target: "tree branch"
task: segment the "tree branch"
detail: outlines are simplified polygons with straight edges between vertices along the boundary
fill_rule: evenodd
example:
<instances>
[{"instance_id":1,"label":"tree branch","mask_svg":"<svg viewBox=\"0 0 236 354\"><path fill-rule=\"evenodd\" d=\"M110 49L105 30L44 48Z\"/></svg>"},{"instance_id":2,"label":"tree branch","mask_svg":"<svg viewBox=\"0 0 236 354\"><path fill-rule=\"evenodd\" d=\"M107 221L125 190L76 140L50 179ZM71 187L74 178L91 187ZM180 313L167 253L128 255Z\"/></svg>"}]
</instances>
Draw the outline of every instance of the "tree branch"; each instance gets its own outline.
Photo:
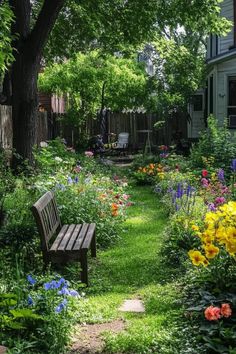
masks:
<instances>
[{"instance_id":1,"label":"tree branch","mask_svg":"<svg viewBox=\"0 0 236 354\"><path fill-rule=\"evenodd\" d=\"M44 47L46 43L52 29L55 23L60 11L65 3L65 0L45 0L34 27L32 30L27 42L31 49L31 54L34 56L41 55Z\"/></svg>"}]
</instances>

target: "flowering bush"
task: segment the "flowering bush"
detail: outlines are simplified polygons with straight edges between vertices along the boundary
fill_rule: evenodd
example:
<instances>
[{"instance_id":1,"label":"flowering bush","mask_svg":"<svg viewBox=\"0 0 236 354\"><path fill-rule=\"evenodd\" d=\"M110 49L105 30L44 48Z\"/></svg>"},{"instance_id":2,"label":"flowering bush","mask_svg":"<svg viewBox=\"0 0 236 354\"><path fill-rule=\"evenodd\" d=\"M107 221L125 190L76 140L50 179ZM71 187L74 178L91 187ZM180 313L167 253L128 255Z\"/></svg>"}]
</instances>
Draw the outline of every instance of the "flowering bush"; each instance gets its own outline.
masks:
<instances>
[{"instance_id":1,"label":"flowering bush","mask_svg":"<svg viewBox=\"0 0 236 354\"><path fill-rule=\"evenodd\" d=\"M204 251L204 255L203 253L197 250L190 250L189 255L194 265L203 265L207 266L209 261L214 258L219 254L221 248L225 250L230 256L235 257L236 253L236 226L235 222L236 208L236 202L230 202L221 206L220 206L216 212L208 212L205 217L205 224L203 229L201 230L196 226L194 226L194 230L196 235L201 241L201 246Z\"/></svg>"},{"instance_id":2,"label":"flowering bush","mask_svg":"<svg viewBox=\"0 0 236 354\"><path fill-rule=\"evenodd\" d=\"M1 342L5 341L9 348L13 350L15 343L11 343L11 336L31 342L32 353L38 353L43 352L52 354L55 353L64 353L65 348L69 341L69 334L73 321L73 312L71 311L76 301L79 301L80 296L76 290L70 289L69 282L58 276L47 280L43 279L36 280L32 275L27 275L27 282L20 280L18 284L13 286L11 292L0 294L0 306L1 310L0 321L1 332L0 337Z\"/></svg>"},{"instance_id":3,"label":"flowering bush","mask_svg":"<svg viewBox=\"0 0 236 354\"><path fill-rule=\"evenodd\" d=\"M158 176L159 179L162 179L164 176L164 170L162 165L161 164L153 163L149 163L149 164L142 167L141 166L134 172L133 176L137 182L137 183L142 184L150 184L154 183L156 177Z\"/></svg>"}]
</instances>

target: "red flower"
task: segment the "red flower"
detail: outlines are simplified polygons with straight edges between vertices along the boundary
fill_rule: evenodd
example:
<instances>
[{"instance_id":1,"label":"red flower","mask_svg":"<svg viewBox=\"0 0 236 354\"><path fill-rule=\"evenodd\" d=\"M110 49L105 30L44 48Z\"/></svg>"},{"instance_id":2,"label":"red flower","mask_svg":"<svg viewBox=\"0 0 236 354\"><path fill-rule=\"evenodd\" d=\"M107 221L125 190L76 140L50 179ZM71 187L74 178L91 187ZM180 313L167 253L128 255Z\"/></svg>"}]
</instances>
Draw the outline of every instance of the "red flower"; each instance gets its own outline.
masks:
<instances>
[{"instance_id":1,"label":"red flower","mask_svg":"<svg viewBox=\"0 0 236 354\"><path fill-rule=\"evenodd\" d=\"M207 177L208 175L208 171L204 169L203 171L202 169L202 175L203 177Z\"/></svg>"}]
</instances>

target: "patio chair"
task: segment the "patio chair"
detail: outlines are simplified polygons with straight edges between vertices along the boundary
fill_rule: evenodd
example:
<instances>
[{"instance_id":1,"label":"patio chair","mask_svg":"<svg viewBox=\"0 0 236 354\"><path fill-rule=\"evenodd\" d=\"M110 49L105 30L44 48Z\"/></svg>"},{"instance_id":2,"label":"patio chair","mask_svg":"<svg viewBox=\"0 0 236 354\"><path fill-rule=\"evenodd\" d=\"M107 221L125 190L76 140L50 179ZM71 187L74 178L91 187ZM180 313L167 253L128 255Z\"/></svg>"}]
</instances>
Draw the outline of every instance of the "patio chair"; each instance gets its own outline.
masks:
<instances>
[{"instance_id":1,"label":"patio chair","mask_svg":"<svg viewBox=\"0 0 236 354\"><path fill-rule=\"evenodd\" d=\"M121 132L123 133L119 133L118 138L118 140L114 143L112 145L112 150L113 152L117 152L119 155L127 153L128 149L129 141L129 133L125 132Z\"/></svg>"}]
</instances>

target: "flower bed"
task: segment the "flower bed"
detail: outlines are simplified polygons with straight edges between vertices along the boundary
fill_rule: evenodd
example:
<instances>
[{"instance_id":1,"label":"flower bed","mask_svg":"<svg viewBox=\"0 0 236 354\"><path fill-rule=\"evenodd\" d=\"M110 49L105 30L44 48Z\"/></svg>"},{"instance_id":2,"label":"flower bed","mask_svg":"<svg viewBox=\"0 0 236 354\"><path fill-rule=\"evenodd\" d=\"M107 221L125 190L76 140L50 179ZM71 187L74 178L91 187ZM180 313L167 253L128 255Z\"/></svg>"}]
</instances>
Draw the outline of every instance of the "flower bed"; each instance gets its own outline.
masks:
<instances>
[{"instance_id":1,"label":"flower bed","mask_svg":"<svg viewBox=\"0 0 236 354\"><path fill-rule=\"evenodd\" d=\"M236 264L235 260L236 252L236 216L235 185L236 159L225 161L222 167L219 163L222 159L217 159L208 152L208 157L201 156L203 166L193 167L193 162L196 163L197 152L194 150L193 159L185 160L169 154L155 163L151 161L138 167L134 173L134 177L137 182L152 184L152 187L158 198L162 200L165 209L169 216L169 222L165 229L161 256L166 265L175 268L176 276L180 276L183 287L183 302L187 311L187 320L191 328L193 322L198 325L198 337L201 342L203 353L234 353L236 349L236 338L235 334L236 326Z\"/></svg>"}]
</instances>

